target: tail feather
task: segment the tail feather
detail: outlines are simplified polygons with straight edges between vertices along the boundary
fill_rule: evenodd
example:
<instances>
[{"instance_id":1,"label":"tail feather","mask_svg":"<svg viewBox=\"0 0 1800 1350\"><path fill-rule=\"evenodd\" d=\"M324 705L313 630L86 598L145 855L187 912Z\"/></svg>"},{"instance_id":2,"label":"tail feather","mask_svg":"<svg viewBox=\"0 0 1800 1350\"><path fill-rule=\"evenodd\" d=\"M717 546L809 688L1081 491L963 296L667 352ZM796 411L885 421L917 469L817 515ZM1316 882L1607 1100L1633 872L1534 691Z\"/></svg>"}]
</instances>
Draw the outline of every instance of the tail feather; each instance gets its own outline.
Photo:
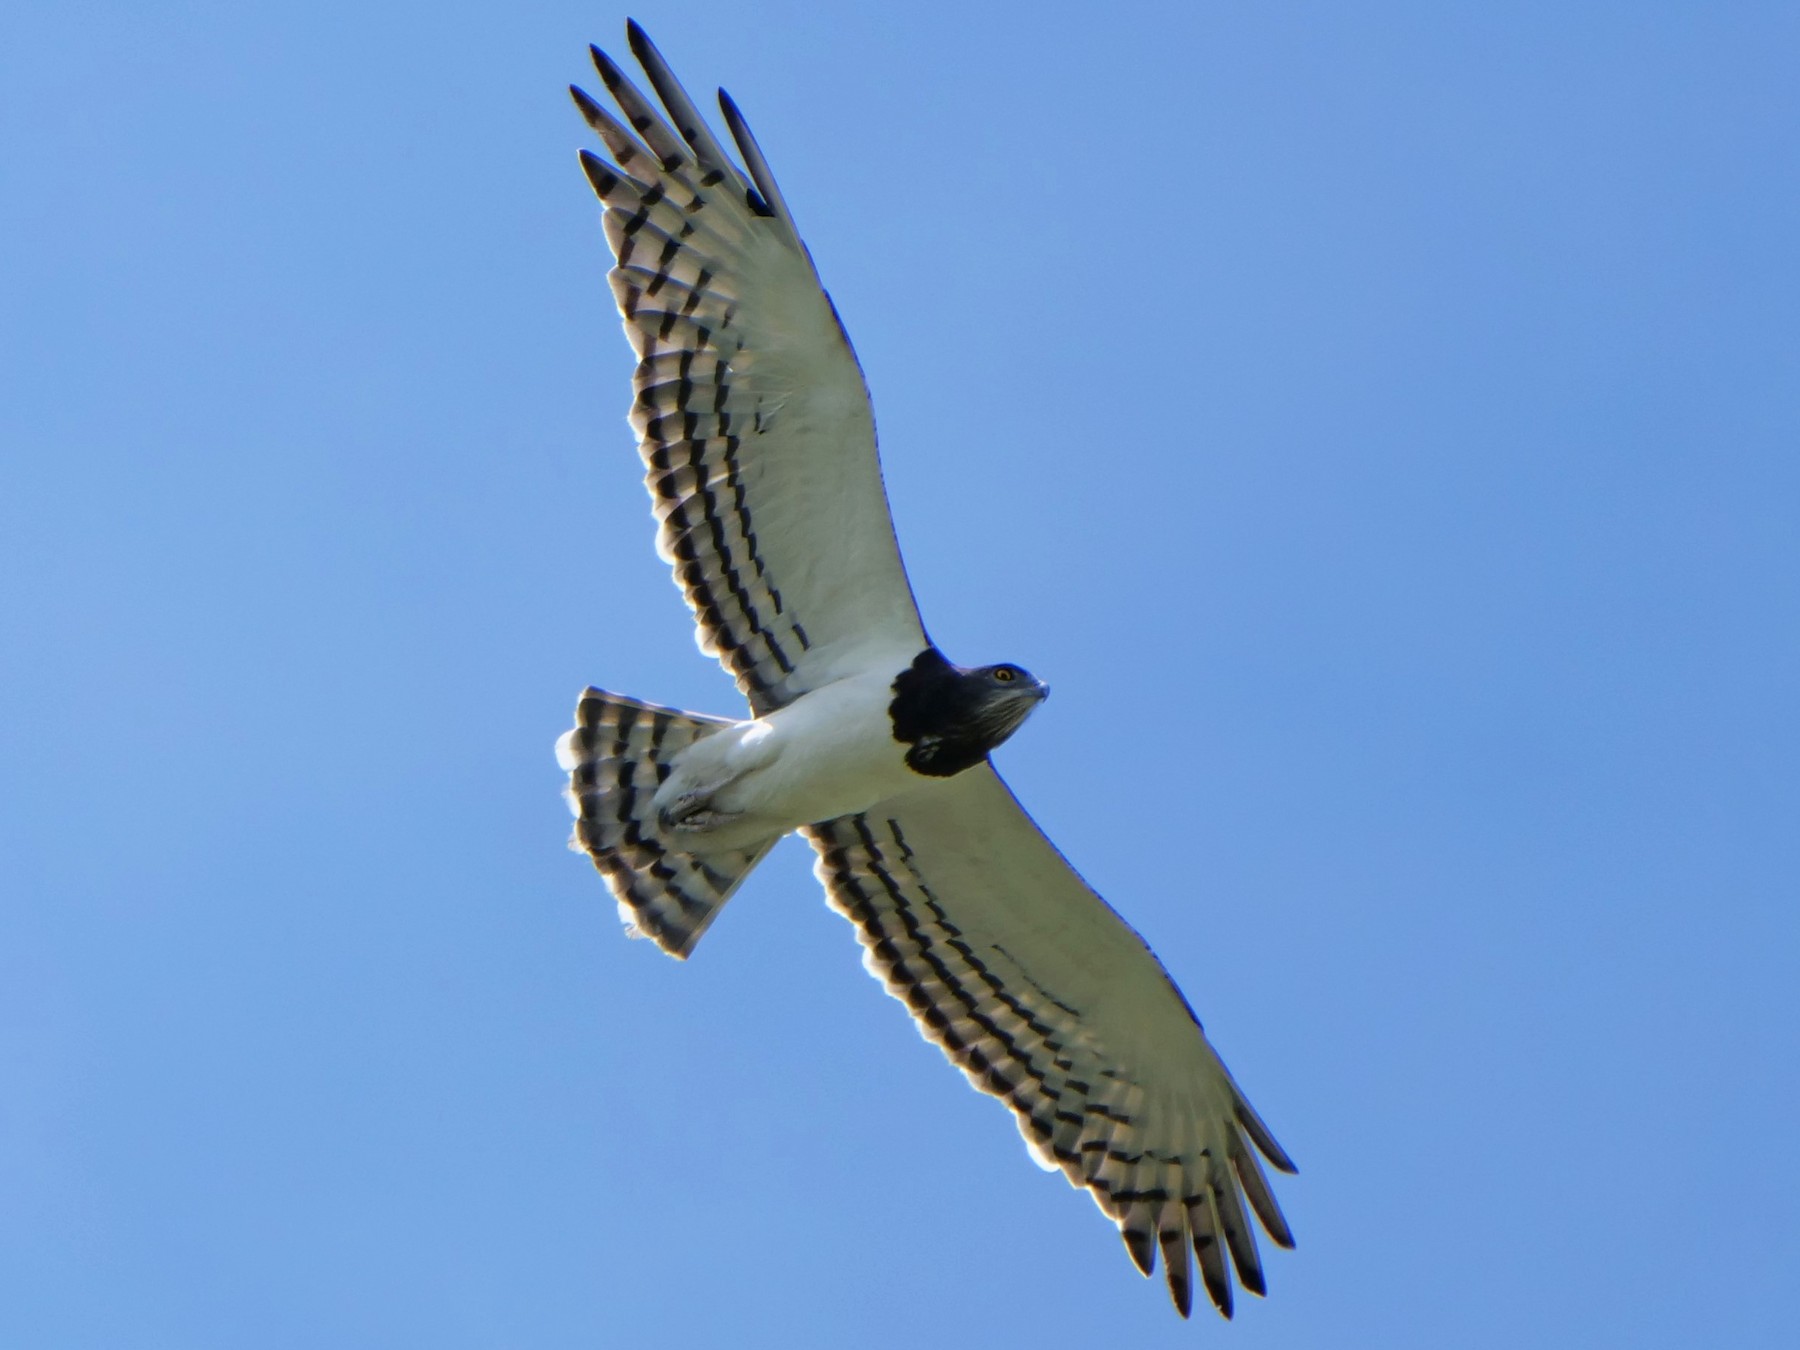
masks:
<instances>
[{"instance_id":1,"label":"tail feather","mask_svg":"<svg viewBox=\"0 0 1800 1350\"><path fill-rule=\"evenodd\" d=\"M652 798L681 751L731 721L666 708L589 687L578 700L576 726L557 742L558 761L571 774L567 798L576 817L570 848L588 853L617 901L628 935L649 937L668 954L684 959L744 878L775 842L773 838L755 849L700 854L671 850L660 840L650 815Z\"/></svg>"}]
</instances>

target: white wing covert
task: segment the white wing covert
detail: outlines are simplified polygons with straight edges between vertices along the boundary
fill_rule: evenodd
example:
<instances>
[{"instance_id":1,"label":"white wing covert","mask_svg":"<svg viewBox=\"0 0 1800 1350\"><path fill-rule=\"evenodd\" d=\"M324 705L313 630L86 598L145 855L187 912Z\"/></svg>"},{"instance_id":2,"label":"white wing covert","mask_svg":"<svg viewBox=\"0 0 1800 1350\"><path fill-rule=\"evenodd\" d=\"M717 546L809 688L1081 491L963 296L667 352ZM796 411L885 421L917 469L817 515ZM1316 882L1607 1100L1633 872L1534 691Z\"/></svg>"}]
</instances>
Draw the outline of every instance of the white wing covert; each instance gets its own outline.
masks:
<instances>
[{"instance_id":1,"label":"white wing covert","mask_svg":"<svg viewBox=\"0 0 1800 1350\"><path fill-rule=\"evenodd\" d=\"M638 359L632 415L659 524L658 545L694 611L702 650L720 659L759 716L868 661L872 652L915 652L926 643L894 538L877 456L873 418L859 365L761 153L736 108L721 91L722 109L750 173L733 164L642 30L632 23L628 41L661 100L666 117L595 47L594 62L630 129L577 88L570 93L613 157L612 167L583 150L582 164L604 207L604 229L617 263L608 277Z\"/></svg>"},{"instance_id":2,"label":"white wing covert","mask_svg":"<svg viewBox=\"0 0 1800 1350\"><path fill-rule=\"evenodd\" d=\"M1190 1247L1214 1305L1229 1317L1233 1301L1227 1254L1243 1287L1261 1295L1266 1288L1245 1199L1273 1241L1286 1248L1294 1242L1255 1155L1290 1173L1294 1166L1244 1098L1207 1041L1189 1006L1141 938L1085 884L1031 821L990 766L984 765L864 812L806 828L830 902L856 925L867 965L978 1089L1006 1101L1035 1156L1086 1189L1117 1224L1134 1262L1148 1276L1160 1250L1171 1295L1184 1317L1191 1311Z\"/></svg>"}]
</instances>

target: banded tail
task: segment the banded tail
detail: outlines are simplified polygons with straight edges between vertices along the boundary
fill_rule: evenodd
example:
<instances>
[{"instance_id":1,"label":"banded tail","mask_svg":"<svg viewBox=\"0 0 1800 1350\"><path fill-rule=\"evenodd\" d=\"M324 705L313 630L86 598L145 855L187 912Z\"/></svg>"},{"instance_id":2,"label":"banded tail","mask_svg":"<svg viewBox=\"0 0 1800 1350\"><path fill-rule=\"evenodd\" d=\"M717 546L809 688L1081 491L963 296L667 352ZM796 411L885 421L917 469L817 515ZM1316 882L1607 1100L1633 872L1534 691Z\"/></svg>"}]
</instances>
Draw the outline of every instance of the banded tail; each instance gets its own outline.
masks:
<instances>
[{"instance_id":1,"label":"banded tail","mask_svg":"<svg viewBox=\"0 0 1800 1350\"><path fill-rule=\"evenodd\" d=\"M571 776L566 796L577 820L570 842L571 849L588 853L618 902L620 915L629 936L648 936L666 953L685 960L719 910L775 840L755 849L696 854L666 848L650 818L652 798L682 750L731 722L638 701L590 687L578 701L576 726L557 742L558 762Z\"/></svg>"}]
</instances>

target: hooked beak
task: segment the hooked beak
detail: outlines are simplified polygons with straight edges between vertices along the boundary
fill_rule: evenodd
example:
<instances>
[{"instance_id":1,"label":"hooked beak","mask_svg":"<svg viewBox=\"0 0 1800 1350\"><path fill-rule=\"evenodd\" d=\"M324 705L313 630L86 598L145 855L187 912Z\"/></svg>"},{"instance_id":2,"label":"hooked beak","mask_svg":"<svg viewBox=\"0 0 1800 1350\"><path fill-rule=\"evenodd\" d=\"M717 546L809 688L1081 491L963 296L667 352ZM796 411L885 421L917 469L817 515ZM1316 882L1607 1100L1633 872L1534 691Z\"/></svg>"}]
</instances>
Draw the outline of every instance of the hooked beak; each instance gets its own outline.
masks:
<instances>
[{"instance_id":1,"label":"hooked beak","mask_svg":"<svg viewBox=\"0 0 1800 1350\"><path fill-rule=\"evenodd\" d=\"M1050 686L1034 678L1029 684L1015 684L999 698L991 702L981 715L982 720L990 726L995 746L1007 739L1037 708L1048 696Z\"/></svg>"}]
</instances>

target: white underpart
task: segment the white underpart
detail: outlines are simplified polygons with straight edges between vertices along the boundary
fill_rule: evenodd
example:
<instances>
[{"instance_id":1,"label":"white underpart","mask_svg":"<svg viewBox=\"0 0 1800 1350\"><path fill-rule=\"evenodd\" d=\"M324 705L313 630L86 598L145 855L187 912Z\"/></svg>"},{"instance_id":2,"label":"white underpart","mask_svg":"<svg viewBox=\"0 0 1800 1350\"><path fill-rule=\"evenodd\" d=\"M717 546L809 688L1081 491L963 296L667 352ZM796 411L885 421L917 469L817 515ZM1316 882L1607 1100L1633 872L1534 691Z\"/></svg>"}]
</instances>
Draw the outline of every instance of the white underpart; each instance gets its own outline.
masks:
<instances>
[{"instance_id":1,"label":"white underpart","mask_svg":"<svg viewBox=\"0 0 1800 1350\"><path fill-rule=\"evenodd\" d=\"M858 813L923 781L903 760L907 746L895 739L889 713L895 672L905 668L908 658L898 657L875 672L856 675L830 683L763 717L734 724L694 744L676 758L671 775L658 790L652 804L652 817L685 798L705 805L701 828L668 831L670 843L699 853L711 848L748 847L811 823Z\"/></svg>"}]
</instances>

